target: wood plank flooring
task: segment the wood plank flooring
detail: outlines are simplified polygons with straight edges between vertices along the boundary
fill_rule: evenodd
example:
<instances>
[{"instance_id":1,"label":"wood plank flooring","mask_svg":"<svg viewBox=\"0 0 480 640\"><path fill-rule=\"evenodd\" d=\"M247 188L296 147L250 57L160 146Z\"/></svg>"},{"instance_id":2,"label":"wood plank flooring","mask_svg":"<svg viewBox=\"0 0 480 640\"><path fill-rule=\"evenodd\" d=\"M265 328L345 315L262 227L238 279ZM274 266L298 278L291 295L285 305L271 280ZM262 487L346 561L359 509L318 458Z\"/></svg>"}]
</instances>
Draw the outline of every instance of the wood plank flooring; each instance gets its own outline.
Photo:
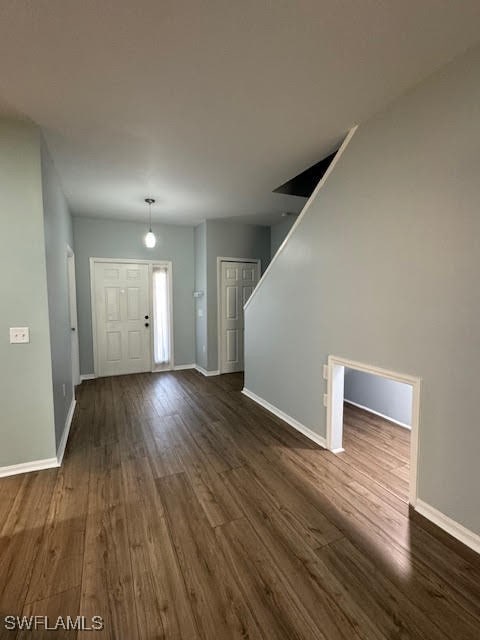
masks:
<instances>
[{"instance_id":1,"label":"wood plank flooring","mask_svg":"<svg viewBox=\"0 0 480 640\"><path fill-rule=\"evenodd\" d=\"M312 443L241 394L242 376L234 374L210 378L188 371L107 378L84 382L78 390L78 404L62 468L0 479L0 638L76 638L210 640L246 639L311 640L480 640L480 557L416 515L411 519L405 498L408 458L407 431L380 431L367 413L346 409L345 455L333 455ZM104 631L5 631L4 615L48 616L51 624L60 616L102 616Z\"/></svg>"},{"instance_id":2,"label":"wood plank flooring","mask_svg":"<svg viewBox=\"0 0 480 640\"><path fill-rule=\"evenodd\" d=\"M386 489L408 503L409 487L410 445L410 430L399 426L378 416L349 404L345 402L344 409L344 433L343 444L346 452L339 454L339 458L377 482Z\"/></svg>"}]
</instances>

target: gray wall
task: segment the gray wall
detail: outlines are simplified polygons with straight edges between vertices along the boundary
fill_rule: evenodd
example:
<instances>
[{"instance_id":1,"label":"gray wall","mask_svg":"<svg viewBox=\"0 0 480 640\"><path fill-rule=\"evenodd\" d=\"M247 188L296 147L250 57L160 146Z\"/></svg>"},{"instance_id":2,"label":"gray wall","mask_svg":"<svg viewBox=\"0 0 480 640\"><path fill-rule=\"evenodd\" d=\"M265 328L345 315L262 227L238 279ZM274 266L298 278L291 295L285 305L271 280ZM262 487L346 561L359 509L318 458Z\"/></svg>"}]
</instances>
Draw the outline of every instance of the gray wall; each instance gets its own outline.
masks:
<instances>
[{"instance_id":1,"label":"gray wall","mask_svg":"<svg viewBox=\"0 0 480 640\"><path fill-rule=\"evenodd\" d=\"M70 327L68 279L67 274L67 244L73 249L72 219L53 162L44 143L41 150L45 242L50 334L51 340L51 352L56 443L58 447L65 425L67 416L74 394L72 375L71 332ZM65 384L65 395L62 389Z\"/></svg>"},{"instance_id":2,"label":"gray wall","mask_svg":"<svg viewBox=\"0 0 480 640\"><path fill-rule=\"evenodd\" d=\"M280 221L270 227L271 236L270 251L271 258L273 258L276 253L292 227L298 217L297 215L288 215Z\"/></svg>"},{"instance_id":3,"label":"gray wall","mask_svg":"<svg viewBox=\"0 0 480 640\"><path fill-rule=\"evenodd\" d=\"M0 467L54 457L56 452L55 443L47 288L41 174L40 138L38 129L28 122L0 119L0 269L2 276L0 287L1 310L0 319ZM30 344L9 345L9 327L30 326Z\"/></svg>"},{"instance_id":4,"label":"gray wall","mask_svg":"<svg viewBox=\"0 0 480 640\"><path fill-rule=\"evenodd\" d=\"M404 425L411 427L412 411L413 389L411 385L392 380L376 375L346 368L344 382L344 399L384 415Z\"/></svg>"},{"instance_id":5,"label":"gray wall","mask_svg":"<svg viewBox=\"0 0 480 640\"><path fill-rule=\"evenodd\" d=\"M204 369L208 369L207 342L207 263L206 230L206 223L204 222L195 228L195 290L204 292L203 296L195 299L195 326L196 348L196 363Z\"/></svg>"},{"instance_id":6,"label":"gray wall","mask_svg":"<svg viewBox=\"0 0 480 640\"><path fill-rule=\"evenodd\" d=\"M76 266L77 290L81 375L93 373L93 353L91 307L89 257L95 257L121 259L168 260L172 261L173 275L173 308L175 364L192 364L195 359L194 311L193 293L194 287L194 232L193 227L157 224L153 225L153 230L157 236L157 244L155 249L147 249L142 242L146 231L145 223L140 223L78 217L73 217Z\"/></svg>"},{"instance_id":7,"label":"gray wall","mask_svg":"<svg viewBox=\"0 0 480 640\"><path fill-rule=\"evenodd\" d=\"M479 487L480 483L480 430L478 426L478 394L476 386L480 348L480 290L478 282L480 263L480 48L455 61L367 123L360 126L347 149L249 305L246 314L246 387L324 437L327 421L321 398L327 387L322 378L322 365L330 354L422 377L420 417L418 497L473 531L480 533Z\"/></svg>"},{"instance_id":8,"label":"gray wall","mask_svg":"<svg viewBox=\"0 0 480 640\"><path fill-rule=\"evenodd\" d=\"M208 354L208 370L218 370L218 331L217 326L218 322L217 291L217 257L252 258L261 260L261 270L265 270L270 260L270 227L213 220L207 220L206 225L207 281L207 320L208 328L207 332L208 338L207 348Z\"/></svg>"}]
</instances>

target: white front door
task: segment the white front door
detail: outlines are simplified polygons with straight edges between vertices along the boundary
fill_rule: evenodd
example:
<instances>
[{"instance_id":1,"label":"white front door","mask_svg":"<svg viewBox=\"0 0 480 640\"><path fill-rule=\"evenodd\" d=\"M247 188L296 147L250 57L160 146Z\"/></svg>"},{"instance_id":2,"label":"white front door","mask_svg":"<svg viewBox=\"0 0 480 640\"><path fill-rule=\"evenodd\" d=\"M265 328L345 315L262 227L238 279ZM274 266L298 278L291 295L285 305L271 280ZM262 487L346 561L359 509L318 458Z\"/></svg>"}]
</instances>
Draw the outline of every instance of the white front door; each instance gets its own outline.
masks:
<instances>
[{"instance_id":1,"label":"white front door","mask_svg":"<svg viewBox=\"0 0 480 640\"><path fill-rule=\"evenodd\" d=\"M94 308L96 331L96 376L107 376L151 371L149 276L148 264L103 262L94 262Z\"/></svg>"},{"instance_id":2,"label":"white front door","mask_svg":"<svg viewBox=\"0 0 480 640\"><path fill-rule=\"evenodd\" d=\"M244 367L244 315L243 308L258 282L260 275L258 262L245 262L221 261L221 271L220 314L221 318L220 335L220 352L219 357L221 373L227 373L243 371Z\"/></svg>"}]
</instances>

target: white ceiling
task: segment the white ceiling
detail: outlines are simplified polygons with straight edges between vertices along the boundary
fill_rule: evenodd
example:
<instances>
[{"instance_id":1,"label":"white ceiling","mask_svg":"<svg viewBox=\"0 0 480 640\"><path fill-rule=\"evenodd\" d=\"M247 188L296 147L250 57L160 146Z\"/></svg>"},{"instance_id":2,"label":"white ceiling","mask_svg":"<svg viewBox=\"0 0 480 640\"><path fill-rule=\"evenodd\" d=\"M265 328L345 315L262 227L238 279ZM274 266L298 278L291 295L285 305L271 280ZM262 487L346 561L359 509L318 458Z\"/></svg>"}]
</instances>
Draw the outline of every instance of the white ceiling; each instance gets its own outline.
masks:
<instances>
[{"instance_id":1,"label":"white ceiling","mask_svg":"<svg viewBox=\"0 0 480 640\"><path fill-rule=\"evenodd\" d=\"M155 219L185 224L216 217L238 218L267 224L285 211L299 211L305 200L271 193L273 189L331 152L352 124L363 121L396 96L480 39L480 1L474 0L101 0L3 0L0 7L0 97L41 124L74 214L127 219L145 219L144 197L153 196L159 201L154 210Z\"/></svg>"}]
</instances>

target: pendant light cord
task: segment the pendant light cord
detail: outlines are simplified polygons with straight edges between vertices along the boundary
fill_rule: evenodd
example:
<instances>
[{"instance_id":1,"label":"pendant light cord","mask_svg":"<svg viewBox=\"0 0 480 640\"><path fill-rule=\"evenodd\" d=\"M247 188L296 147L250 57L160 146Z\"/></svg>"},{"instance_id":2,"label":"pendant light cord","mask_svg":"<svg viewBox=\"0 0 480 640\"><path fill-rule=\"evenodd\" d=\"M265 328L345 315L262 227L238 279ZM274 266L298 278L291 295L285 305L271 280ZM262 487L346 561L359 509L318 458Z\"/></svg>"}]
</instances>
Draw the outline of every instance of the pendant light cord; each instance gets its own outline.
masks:
<instances>
[{"instance_id":1,"label":"pendant light cord","mask_svg":"<svg viewBox=\"0 0 480 640\"><path fill-rule=\"evenodd\" d=\"M152 216L151 207L154 202L155 204L155 200L152 198L145 198L145 202L148 204L149 208L149 232L152 232Z\"/></svg>"},{"instance_id":2,"label":"pendant light cord","mask_svg":"<svg viewBox=\"0 0 480 640\"><path fill-rule=\"evenodd\" d=\"M152 198L145 198L145 202L149 205L149 230L144 239L145 246L150 249L154 248L156 244L156 239L155 235L152 231L152 216L151 205L156 201Z\"/></svg>"}]
</instances>

